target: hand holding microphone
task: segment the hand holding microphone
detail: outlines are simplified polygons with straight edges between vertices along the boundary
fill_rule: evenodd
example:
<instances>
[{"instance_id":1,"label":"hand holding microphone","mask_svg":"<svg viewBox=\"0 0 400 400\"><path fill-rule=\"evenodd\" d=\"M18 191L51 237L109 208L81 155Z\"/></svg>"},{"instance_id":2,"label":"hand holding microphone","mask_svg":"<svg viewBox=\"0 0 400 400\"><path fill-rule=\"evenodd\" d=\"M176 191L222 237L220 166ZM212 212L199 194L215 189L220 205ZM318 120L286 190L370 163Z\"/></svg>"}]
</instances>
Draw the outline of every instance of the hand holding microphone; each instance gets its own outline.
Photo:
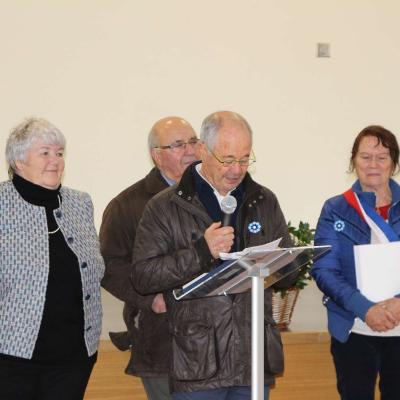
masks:
<instances>
[{"instance_id":1,"label":"hand holding microphone","mask_svg":"<svg viewBox=\"0 0 400 400\"><path fill-rule=\"evenodd\" d=\"M227 195L229 196L224 197L221 202L221 208L223 215L222 226L229 226L231 223L231 219L232 215L235 211L237 206L237 201L235 197L231 195Z\"/></svg>"},{"instance_id":2,"label":"hand holding microphone","mask_svg":"<svg viewBox=\"0 0 400 400\"><path fill-rule=\"evenodd\" d=\"M216 222L211 224L206 230L204 236L208 246L212 255L215 259L219 258L219 253L224 252L229 252L233 244L234 238L234 231L233 227L228 225L231 223L231 217L237 207L237 203L236 199L232 196L226 196L221 203L221 209L223 212L223 218L222 222Z\"/></svg>"}]
</instances>

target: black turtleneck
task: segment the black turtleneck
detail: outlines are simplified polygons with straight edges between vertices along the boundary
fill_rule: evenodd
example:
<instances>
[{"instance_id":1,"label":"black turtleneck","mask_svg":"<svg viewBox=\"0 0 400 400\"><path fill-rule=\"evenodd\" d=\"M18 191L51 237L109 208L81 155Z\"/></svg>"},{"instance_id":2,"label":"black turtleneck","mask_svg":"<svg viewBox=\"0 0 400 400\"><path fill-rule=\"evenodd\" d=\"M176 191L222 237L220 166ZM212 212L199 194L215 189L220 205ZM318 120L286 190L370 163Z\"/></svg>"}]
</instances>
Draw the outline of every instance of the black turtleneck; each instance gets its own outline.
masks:
<instances>
[{"instance_id":1,"label":"black turtleneck","mask_svg":"<svg viewBox=\"0 0 400 400\"><path fill-rule=\"evenodd\" d=\"M30 182L15 174L13 180L14 186L23 199L32 204L45 208L46 212L49 234L49 255L50 263L45 305L39 333L31 361L41 363L63 363L87 359L87 352L84 341L84 321L81 278L77 258L66 242L61 230L57 230L58 226L53 214L53 210L59 207L62 200L60 193L60 187L54 190L48 189Z\"/></svg>"}]
</instances>

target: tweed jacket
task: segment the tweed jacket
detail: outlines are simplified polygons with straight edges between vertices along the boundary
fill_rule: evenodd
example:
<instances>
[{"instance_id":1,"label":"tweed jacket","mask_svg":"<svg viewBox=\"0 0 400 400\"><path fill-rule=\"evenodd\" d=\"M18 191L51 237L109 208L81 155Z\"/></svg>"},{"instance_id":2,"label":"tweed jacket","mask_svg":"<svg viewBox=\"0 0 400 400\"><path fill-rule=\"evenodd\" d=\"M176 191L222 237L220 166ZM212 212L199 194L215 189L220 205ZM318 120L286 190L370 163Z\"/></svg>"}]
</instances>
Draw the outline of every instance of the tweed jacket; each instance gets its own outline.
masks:
<instances>
[{"instance_id":1,"label":"tweed jacket","mask_svg":"<svg viewBox=\"0 0 400 400\"><path fill-rule=\"evenodd\" d=\"M204 238L204 232L212 222L196 191L193 165L184 172L179 184L163 191L149 201L139 224L134 247L132 279L137 290L143 293L155 293L163 291L166 299L169 328L172 335L172 350L170 360L170 379L172 392L196 391L251 384L251 293L177 301L173 298L172 289L180 287L203 272L208 271L220 261L214 260ZM282 237L282 246L291 246L291 241L282 212L274 193L253 181L248 173L243 180L243 199L238 212L235 225L236 249L263 244ZM265 301L265 385L273 384L274 375L283 371L283 356L280 336L272 317L272 289L264 290Z\"/></svg>"},{"instance_id":2,"label":"tweed jacket","mask_svg":"<svg viewBox=\"0 0 400 400\"><path fill-rule=\"evenodd\" d=\"M44 308L49 271L49 260L48 229L45 208L28 203L17 192L11 181L0 183L0 353L30 359L34 350L40 327ZM104 272L104 263L100 253L99 244L93 220L93 206L88 194L63 187L60 191L62 202L59 208L54 210L54 215L66 242L78 259L81 275L84 312L84 337L88 354L93 355L97 350L101 329L102 309L101 305L100 282Z\"/></svg>"}]
</instances>

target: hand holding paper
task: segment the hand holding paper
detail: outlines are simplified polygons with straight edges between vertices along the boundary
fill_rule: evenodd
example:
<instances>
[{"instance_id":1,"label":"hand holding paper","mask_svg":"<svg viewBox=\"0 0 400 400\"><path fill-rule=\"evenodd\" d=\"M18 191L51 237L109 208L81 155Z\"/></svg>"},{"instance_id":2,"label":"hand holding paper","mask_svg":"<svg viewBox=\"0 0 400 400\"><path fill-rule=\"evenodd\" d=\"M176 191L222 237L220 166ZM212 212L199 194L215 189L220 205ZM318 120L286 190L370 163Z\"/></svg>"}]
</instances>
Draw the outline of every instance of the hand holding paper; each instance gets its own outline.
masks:
<instances>
[{"instance_id":1,"label":"hand holding paper","mask_svg":"<svg viewBox=\"0 0 400 400\"><path fill-rule=\"evenodd\" d=\"M396 297L394 297L379 303L380 306L384 308L391 312L394 317L396 318L397 324L400 323L400 299Z\"/></svg>"},{"instance_id":2,"label":"hand holding paper","mask_svg":"<svg viewBox=\"0 0 400 400\"><path fill-rule=\"evenodd\" d=\"M366 315L365 322L373 331L382 332L392 329L398 324L397 320L391 312L380 304L376 304L369 309Z\"/></svg>"}]
</instances>

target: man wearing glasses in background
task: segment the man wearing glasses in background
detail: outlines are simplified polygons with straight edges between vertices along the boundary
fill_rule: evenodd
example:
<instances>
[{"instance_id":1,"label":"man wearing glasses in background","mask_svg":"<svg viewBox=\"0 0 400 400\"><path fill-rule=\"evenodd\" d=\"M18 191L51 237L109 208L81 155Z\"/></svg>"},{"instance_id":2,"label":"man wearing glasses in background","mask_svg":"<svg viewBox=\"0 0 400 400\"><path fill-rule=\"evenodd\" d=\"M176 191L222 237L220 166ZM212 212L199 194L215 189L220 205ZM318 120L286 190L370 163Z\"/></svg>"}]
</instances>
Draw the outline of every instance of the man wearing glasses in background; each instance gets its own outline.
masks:
<instances>
[{"instance_id":1,"label":"man wearing glasses in background","mask_svg":"<svg viewBox=\"0 0 400 400\"><path fill-rule=\"evenodd\" d=\"M168 376L171 340L167 324L165 303L162 292L142 296L134 291L130 278L133 247L138 224L146 204L154 195L179 181L185 169L197 159L198 140L195 132L187 121L179 117L167 117L155 123L148 136L148 144L150 153L155 165L146 177L126 189L113 199L104 211L100 234L101 251L106 263L106 270L102 285L106 290L125 303L123 315L129 332L109 333L113 343L121 350L131 349L131 357L126 370L127 374L140 376L149 400L167 400L171 398L169 393Z\"/></svg>"},{"instance_id":2,"label":"man wearing glasses in background","mask_svg":"<svg viewBox=\"0 0 400 400\"><path fill-rule=\"evenodd\" d=\"M202 123L199 148L202 162L193 164L184 173L179 184L166 190L148 203L138 228L134 250L132 279L137 290L142 293L164 293L170 330L172 334L172 354L170 368L170 381L173 400L230 400L251 399L251 293L176 301L171 290L180 287L201 274L209 271L220 263L219 254L223 252L238 251L250 246L260 245L282 237L282 246L290 246L291 242L284 217L275 196L271 191L255 182L247 172L248 166L256 160L252 148L252 131L246 120L237 113L225 111L211 114ZM268 398L268 388L274 381L274 375L283 371L283 355L279 334L272 317L271 300L271 289L265 289L265 323L267 331L265 361L265 398ZM235 196L238 205L231 219L231 226L222 226L221 201L228 195Z\"/></svg>"}]
</instances>

